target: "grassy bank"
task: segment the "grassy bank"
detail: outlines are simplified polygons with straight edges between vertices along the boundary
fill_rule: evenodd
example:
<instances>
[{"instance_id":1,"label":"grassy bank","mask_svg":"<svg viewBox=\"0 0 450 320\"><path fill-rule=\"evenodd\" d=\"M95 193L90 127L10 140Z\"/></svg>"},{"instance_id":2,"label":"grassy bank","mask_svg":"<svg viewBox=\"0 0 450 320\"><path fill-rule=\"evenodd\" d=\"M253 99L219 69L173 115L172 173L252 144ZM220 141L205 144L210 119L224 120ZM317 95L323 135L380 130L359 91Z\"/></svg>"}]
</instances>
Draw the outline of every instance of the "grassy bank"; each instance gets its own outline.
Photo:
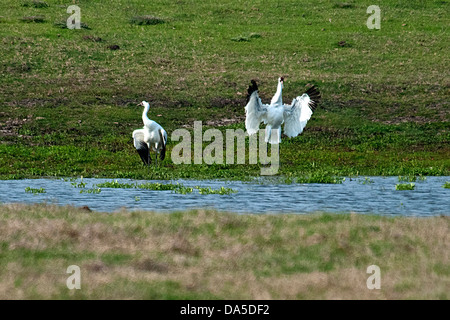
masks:
<instances>
[{"instance_id":1,"label":"grassy bank","mask_svg":"<svg viewBox=\"0 0 450 320\"><path fill-rule=\"evenodd\" d=\"M343 214L283 215L239 215L207 211L175 212L171 214L157 214L150 212L118 212L111 214L92 212L80 208L39 205L1 205L0 213L0 299L448 299L450 279L449 260L450 245L449 232L450 221L448 217L414 218ZM66 285L67 269L71 265L79 265L81 273L81 290L69 290ZM366 268L371 265L379 265L381 273L381 289L368 290L366 284L369 275Z\"/></svg>"},{"instance_id":2,"label":"grassy bank","mask_svg":"<svg viewBox=\"0 0 450 320\"><path fill-rule=\"evenodd\" d=\"M263 100L268 101L275 91L277 77L285 76L284 102L304 92L308 84L316 84L322 92L323 101L302 135L282 142L280 174L301 176L310 175L449 175L450 162L449 133L449 70L447 30L449 3L445 1L411 1L385 0L377 2L381 10L381 30L371 30L366 27L368 2L311 1L304 3L293 1L256 1L251 4L236 0L218 2L208 1L75 1L81 10L81 30L62 28L69 15L66 11L68 5L58 0L45 0L46 5L34 5L32 1L3 0L0 5L0 73L0 179L45 176L90 176L142 178L241 178L259 175L261 165L174 165L169 157L176 142L169 141L167 158L160 169L144 170L131 142L131 131L142 126L138 101L147 100L151 103L150 117L162 124L170 135L177 128L191 129L195 120L203 121L204 129L215 127L225 133L225 129L244 129L244 110L246 90L250 79L257 79Z\"/></svg>"}]
</instances>

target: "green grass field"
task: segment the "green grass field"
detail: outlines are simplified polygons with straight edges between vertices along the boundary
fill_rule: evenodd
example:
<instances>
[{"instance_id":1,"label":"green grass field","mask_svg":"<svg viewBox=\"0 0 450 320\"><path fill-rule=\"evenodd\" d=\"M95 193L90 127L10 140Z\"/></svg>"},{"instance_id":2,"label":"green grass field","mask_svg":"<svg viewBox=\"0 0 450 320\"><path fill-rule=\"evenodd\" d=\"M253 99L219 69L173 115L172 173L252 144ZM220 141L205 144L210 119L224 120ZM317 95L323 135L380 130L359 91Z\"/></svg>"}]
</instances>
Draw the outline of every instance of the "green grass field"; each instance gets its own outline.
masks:
<instances>
[{"instance_id":1,"label":"green grass field","mask_svg":"<svg viewBox=\"0 0 450 320\"><path fill-rule=\"evenodd\" d=\"M87 211L79 208L44 205L0 205L0 299L190 299L445 299L449 299L450 217L415 218L374 216L357 214L332 214L240 215L201 210L164 214L120 211L113 214ZM69 290L66 280L73 274L65 272L71 264L80 267L81 288ZM380 289L368 289L367 280L372 274L366 270L371 264L380 267Z\"/></svg>"},{"instance_id":2,"label":"green grass field","mask_svg":"<svg viewBox=\"0 0 450 320\"><path fill-rule=\"evenodd\" d=\"M285 76L284 101L289 102L313 83L320 88L323 100L301 136L290 139L284 138L280 148L280 175L292 177L320 177L366 175L449 175L450 166L448 24L449 3L445 1L377 1L381 11L381 30L368 29L366 8L373 2L308 1L255 1L250 3L236 0L208 1L74 1L81 9L82 28L76 31L61 27L69 16L66 10L71 1L47 0L46 5L35 5L42 2L3 0L0 5L0 72L0 179L48 176L88 176L143 178L211 178L244 179L259 175L261 165L177 165L171 162L170 152L176 143L170 140L171 133L178 128L191 129L195 120L203 121L204 128L244 129L246 90L251 79L258 80L262 100L268 101L275 91L277 77ZM152 105L148 115L165 127L169 135L168 154L162 165L157 168L145 169L132 145L131 132L142 125L141 108L135 105L145 99ZM141 24L145 15L157 17L161 23L149 25Z\"/></svg>"}]
</instances>

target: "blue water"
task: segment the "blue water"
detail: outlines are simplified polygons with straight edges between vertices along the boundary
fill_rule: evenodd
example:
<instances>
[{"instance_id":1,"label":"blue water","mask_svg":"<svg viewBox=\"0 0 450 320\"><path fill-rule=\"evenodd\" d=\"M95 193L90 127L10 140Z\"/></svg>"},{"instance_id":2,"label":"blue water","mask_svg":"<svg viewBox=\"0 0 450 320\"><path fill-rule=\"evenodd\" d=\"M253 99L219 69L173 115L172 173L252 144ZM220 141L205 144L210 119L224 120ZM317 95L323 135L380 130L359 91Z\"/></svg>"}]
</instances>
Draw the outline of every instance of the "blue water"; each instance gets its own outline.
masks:
<instances>
[{"instance_id":1,"label":"blue water","mask_svg":"<svg viewBox=\"0 0 450 320\"><path fill-rule=\"evenodd\" d=\"M80 193L81 188L73 187L71 182L58 179L3 180L0 184L0 203L40 203L44 202L58 205L87 206L94 211L111 212L123 209L132 210L148 210L162 212L199 208L212 208L217 210L243 214L247 213L268 214L294 213L301 214L317 212L374 214L387 215L420 216L450 215L450 190L442 187L450 177L428 177L422 181L415 181L415 190L395 191L395 185L400 183L397 177L368 177L370 184L364 176L359 178L346 178L342 184L278 184L261 179L257 182L246 182L206 180L148 181L124 179L116 179L122 183L146 182L179 183L191 187L198 186L218 189L223 186L234 189L237 193L229 195L220 195L216 194L200 195L196 189L190 194L178 194L171 191L158 191L138 189L101 188L100 194ZM86 184L84 190L89 190L98 183L114 180L110 179L85 179L81 180ZM35 194L24 192L27 187L39 189L43 187L47 193ZM82 181L77 179L77 183Z\"/></svg>"}]
</instances>

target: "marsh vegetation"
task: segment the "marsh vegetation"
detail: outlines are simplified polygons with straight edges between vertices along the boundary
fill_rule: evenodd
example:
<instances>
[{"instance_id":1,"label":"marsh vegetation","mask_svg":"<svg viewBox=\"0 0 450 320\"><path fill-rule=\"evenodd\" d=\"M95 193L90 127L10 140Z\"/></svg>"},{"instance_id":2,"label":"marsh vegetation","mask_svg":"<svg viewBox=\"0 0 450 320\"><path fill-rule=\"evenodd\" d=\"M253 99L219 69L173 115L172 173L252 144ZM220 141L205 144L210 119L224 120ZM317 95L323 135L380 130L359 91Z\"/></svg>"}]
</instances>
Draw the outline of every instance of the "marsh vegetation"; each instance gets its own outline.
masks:
<instances>
[{"instance_id":1,"label":"marsh vegetation","mask_svg":"<svg viewBox=\"0 0 450 320\"><path fill-rule=\"evenodd\" d=\"M21 1L6 0L1 2L0 40L3 45L0 54L0 154L1 158L0 179L52 176L73 176L148 179L218 178L242 180L259 175L262 165L175 165L169 156L174 144L170 139L170 133L179 128L191 130L194 120L202 121L205 129L244 129L245 94L250 79L257 79L264 100L269 100L280 75L285 77L284 101L289 101L313 83L322 91L322 101L302 135L282 142L279 174L306 181L325 181L346 176L410 176L449 175L449 161L448 64L445 31L449 6L445 1L400 2L391 0L381 1L382 30L368 30L366 7L355 3L275 1L256 2L251 5L232 0L217 5L213 2L186 2L169 4L165 1L88 1L79 4L82 11L82 29L76 30L62 29L68 17L65 6L56 1ZM141 125L140 110L135 104L146 99L152 104L150 113L169 133L168 155L160 167L149 170L141 166L131 141L131 131ZM21 17L46 17L41 23L21 23ZM159 16L165 22L153 24Z\"/></svg>"}]
</instances>

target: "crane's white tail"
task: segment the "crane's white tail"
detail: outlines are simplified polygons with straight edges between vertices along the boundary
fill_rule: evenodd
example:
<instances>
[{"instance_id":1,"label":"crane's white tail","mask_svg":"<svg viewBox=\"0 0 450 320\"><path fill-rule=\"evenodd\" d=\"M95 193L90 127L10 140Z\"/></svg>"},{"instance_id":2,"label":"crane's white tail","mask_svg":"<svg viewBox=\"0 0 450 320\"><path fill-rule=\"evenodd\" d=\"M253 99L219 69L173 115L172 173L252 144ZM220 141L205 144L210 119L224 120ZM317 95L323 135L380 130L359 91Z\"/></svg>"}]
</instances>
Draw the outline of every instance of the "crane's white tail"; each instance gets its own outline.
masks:
<instances>
[{"instance_id":1,"label":"crane's white tail","mask_svg":"<svg viewBox=\"0 0 450 320\"><path fill-rule=\"evenodd\" d=\"M137 129L139 130L134 130L132 135L133 139L133 143L136 149L144 164L144 165L148 165L151 163L151 159L148 146L144 141L144 136L143 129Z\"/></svg>"},{"instance_id":2,"label":"crane's white tail","mask_svg":"<svg viewBox=\"0 0 450 320\"><path fill-rule=\"evenodd\" d=\"M273 144L277 144L281 143L281 128L275 129L274 129L269 125L267 125L265 131L265 142L268 143Z\"/></svg>"},{"instance_id":3,"label":"crane's white tail","mask_svg":"<svg viewBox=\"0 0 450 320\"><path fill-rule=\"evenodd\" d=\"M321 97L319 90L313 85L313 86L306 91L306 94L310 97L309 106L313 112L315 110L320 101Z\"/></svg>"},{"instance_id":4,"label":"crane's white tail","mask_svg":"<svg viewBox=\"0 0 450 320\"><path fill-rule=\"evenodd\" d=\"M161 128L159 131L160 139L162 142L162 148L159 155L160 159L160 160L164 160L165 156L166 148L166 142L164 136L163 131Z\"/></svg>"}]
</instances>

